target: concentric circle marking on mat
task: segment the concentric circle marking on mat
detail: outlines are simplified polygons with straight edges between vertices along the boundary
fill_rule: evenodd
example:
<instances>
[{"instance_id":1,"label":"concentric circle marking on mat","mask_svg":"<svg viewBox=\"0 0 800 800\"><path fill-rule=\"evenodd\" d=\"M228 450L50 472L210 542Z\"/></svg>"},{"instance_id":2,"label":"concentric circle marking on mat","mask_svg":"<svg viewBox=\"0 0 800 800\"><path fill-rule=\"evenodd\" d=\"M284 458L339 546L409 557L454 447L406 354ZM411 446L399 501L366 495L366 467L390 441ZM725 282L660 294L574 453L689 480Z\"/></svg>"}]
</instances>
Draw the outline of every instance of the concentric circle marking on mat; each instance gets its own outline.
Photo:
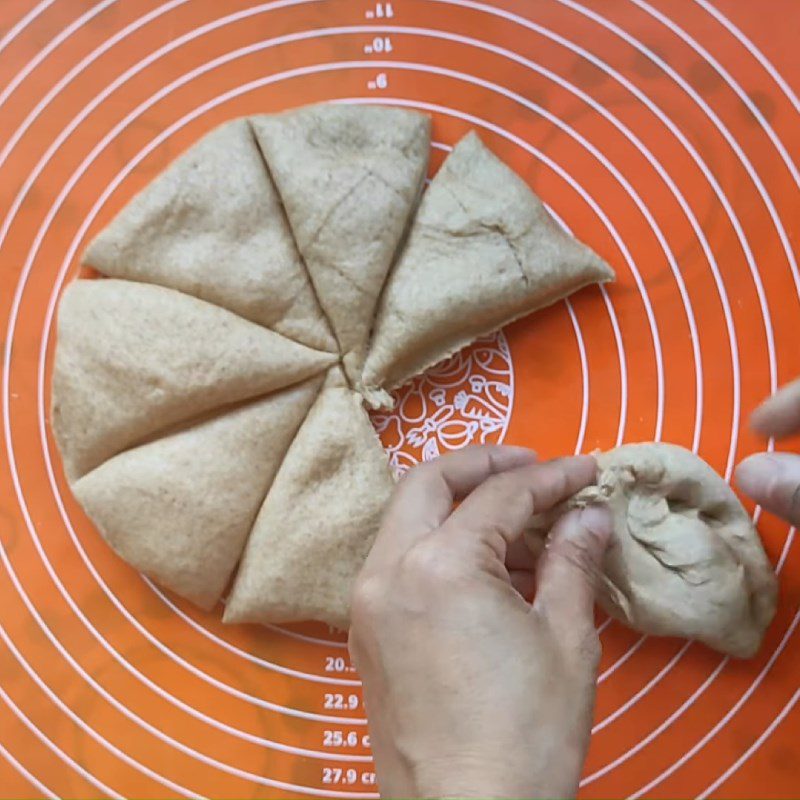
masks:
<instances>
[{"instance_id":1,"label":"concentric circle marking on mat","mask_svg":"<svg viewBox=\"0 0 800 800\"><path fill-rule=\"evenodd\" d=\"M741 232L741 227L737 222L737 234L748 255L748 261L759 295L765 326L765 330L767 334L770 363L771 381L772 388L774 389L775 379L774 346L772 340L772 329L758 273L753 261L752 254ZM726 468L726 477L729 478L732 471L735 448L735 439L732 435L731 445L729 452L728 464ZM715 190L725 206L729 214L731 213L730 205L718 189L718 185L715 185ZM734 418L734 436L736 428L738 413L738 407ZM781 562L785 557L787 550L785 547L781 557ZM787 538L786 546L791 545L791 541ZM705 169L703 169L707 176L711 174ZM671 130L675 132L674 126L670 125ZM738 364L738 359L735 359L733 363ZM660 673L661 678L667 673ZM459 6L467 3L459 2ZM448 2L451 0L440 0L444 2ZM785 241L783 235L781 241ZM677 663L677 658L673 663ZM699 161L698 157L694 160Z\"/></svg>"},{"instance_id":2,"label":"concentric circle marking on mat","mask_svg":"<svg viewBox=\"0 0 800 800\"><path fill-rule=\"evenodd\" d=\"M9 764L14 769L38 791L44 796L53 800L57 800L57 795L52 791L34 775L25 768L1 743L0 746L0 754Z\"/></svg>"},{"instance_id":3,"label":"concentric circle marking on mat","mask_svg":"<svg viewBox=\"0 0 800 800\"><path fill-rule=\"evenodd\" d=\"M0 39L0 52L6 49L11 42L28 26L49 7L57 0L42 0L12 26L7 31Z\"/></svg>"},{"instance_id":4,"label":"concentric circle marking on mat","mask_svg":"<svg viewBox=\"0 0 800 800\"><path fill-rule=\"evenodd\" d=\"M738 225L737 233L748 254L748 260L751 268L751 272L759 294L768 342L771 376L771 383L774 389L775 377L774 348L772 341L772 329L766 304L758 273L753 261L751 252L746 244L746 241L741 234L741 229ZM786 249L786 241L780 221L775 219L774 206L768 197L764 198L764 193L759 189L776 223L785 249ZM733 464L733 458L735 451L735 439L732 438L728 464L726 471L726 477L730 477ZM761 186L759 179L754 175L748 161L748 171L758 187ZM791 253L787 252L793 273L796 274ZM722 199L726 206L726 210L730 211L730 206L722 195ZM475 5L475 4L463 2L456 0L459 5ZM440 2L450 2L453 0L436 0ZM731 143L731 138L727 134L726 139ZM736 150L740 155L741 153L737 146ZM686 87L685 82L681 82L684 87ZM783 561L785 550L781 557ZM736 425L736 418L734 418L734 425ZM671 76L675 71L670 71ZM692 95L696 98L696 92ZM788 538L786 544L790 544ZM569 5L574 6L571 2ZM707 111L707 106L704 105Z\"/></svg>"},{"instance_id":5,"label":"concentric circle marking on mat","mask_svg":"<svg viewBox=\"0 0 800 800\"><path fill-rule=\"evenodd\" d=\"M126 120L127 122L127 117Z\"/></svg>"},{"instance_id":6,"label":"concentric circle marking on mat","mask_svg":"<svg viewBox=\"0 0 800 800\"><path fill-rule=\"evenodd\" d=\"M41 418L40 417L40 421L43 425L43 414ZM44 346L42 349L42 352L44 352ZM89 220L88 220L86 224L89 224L87 223L91 221ZM41 394L40 396L40 401L41 399ZM42 404L43 406L43 401Z\"/></svg>"},{"instance_id":7,"label":"concentric circle marking on mat","mask_svg":"<svg viewBox=\"0 0 800 800\"><path fill-rule=\"evenodd\" d=\"M751 242L751 227L747 219L740 220L737 215L740 197L726 197L723 180L704 161L705 152L686 136L682 128L684 121L678 124L670 118L669 112L661 110L656 99L651 99L634 81L629 79L614 66L616 61L607 64L577 44L569 41L556 32L557 24L552 31L532 21L527 20L501 7L471 2L470 0L429 0L432 7L434 3L441 7L450 7L465 9L470 12L488 14L512 24L521 30L533 31L549 40L554 46L566 49L598 68L603 74L606 75L623 89L631 98L657 120L662 127L666 138L674 138L684 150L703 176L707 186L715 200L725 211L726 224L731 224L732 234L729 238L732 245L740 247L755 290L755 301L751 307L759 309L759 314L752 314L762 321L753 329L759 337L763 334L767 341L767 359L769 363L769 385L774 387L777 378L777 353L773 340L783 342L778 328L773 336L772 320L769 315L768 299L772 290L762 284L757 265L758 242ZM699 699L711 693L714 682L721 682L730 675L730 669L725 661L719 662L698 688L681 704L683 697L675 697L674 701L671 698L665 712L672 711L666 719L663 720L639 740L635 748L629 748L626 753L615 754L597 767L593 765L585 781L589 786L599 786L599 778L612 778L612 784L605 782L601 785L606 788L601 793L610 793L606 787L612 785L614 780L619 787L634 779L629 768L624 766L629 759L640 752L662 735L685 714L686 714ZM634 797L650 791L665 779L669 778L689 759L695 755L701 747L706 747L710 741L717 738L736 714L745 714L744 705L767 678L768 671L788 645L797 625L797 617L790 621L782 639L771 648L769 662L748 686L744 694L731 706L722 710L725 712L719 722L705 731L699 741L695 742L696 735L686 742L681 741L681 756L673 760L666 768L656 767L649 769L647 776L649 783L643 788L636 790ZM681 87L682 77L677 67L673 68L674 75L663 69L663 64L670 67L669 59L660 57L664 54L663 50L658 53L650 47L650 40L648 39L647 53L642 50L642 43L618 26L615 26L618 30L608 27L615 24L607 20L605 26L601 15L590 16L596 13L580 5L577 2L558 0L558 5L598 25L599 38L615 36L622 39L624 47L629 47L657 66L669 80L673 80L695 104L697 112L715 128L735 152L736 133L727 129L728 137L718 127L718 124L726 128L719 118L712 119L707 112L714 110L707 103L706 106L695 102L695 97L685 90L693 88L687 84ZM630 349L626 352L626 348L631 348L632 342L625 325L628 324L624 316L620 322L615 306L615 292L612 290L609 294L604 289L600 292L610 320L609 349L615 352L620 373L620 414L616 437L617 441L623 440L626 431L626 423L630 414L632 420L641 410L634 398L633 405L628 404L628 380L635 388L638 376L635 370L629 375L627 360L634 353L634 349ZM589 391L589 380L599 380L602 387L602 376L594 370L592 354L587 351L587 343L590 343L594 331L581 330L580 312L571 303L565 305L569 324L576 335L577 349L575 351L575 359L581 362L578 372L583 388L583 400L577 407L580 411L580 419L576 419L576 440L580 449L586 436L593 436L587 428L591 428L591 419L593 419L588 410L596 405L597 399L601 396ZM706 778L698 773L698 779L704 781L697 786L698 791L705 785L707 787L702 794L714 791L736 771L738 768L759 749L768 736L774 735L780 720L787 717L797 700L797 692L775 705L776 712L773 720L760 726L753 732L754 741L744 752L729 759L714 775L708 774L711 767L704 770ZM691 648L689 644L684 645L675 653L670 655L663 666L659 663L659 668L643 687L640 687L631 697L615 690L620 699L620 703L600 719L595 727L595 733L604 736L610 733L611 723L618 723L634 705L660 690L660 684L679 663L684 663L687 650L698 652L698 648ZM797 294L797 272L792 260L793 254L786 251L787 233L784 229L784 221L781 219L781 203L776 203L769 193L770 180L755 171L749 161L741 161L743 171L752 184L752 187L748 185L747 192L751 188L756 192L757 202L763 203L786 257L792 277L793 291ZM619 110L623 113L612 112L611 108L605 108L602 100L596 100L593 96L594 88L588 88L586 93L579 86L574 86L555 71L550 71L552 84L564 93L562 96L580 97L580 94L573 94L573 90L582 93L593 102L592 113L607 120L620 135L631 141L631 138L636 138L639 132L636 125L641 123L638 120L628 129L631 135L629 138L622 129L627 127L624 107ZM704 433L708 427L713 431L719 428L712 415L710 419L702 410L702 392L704 391L704 378L698 365L703 362L700 360L708 354L699 351L703 331L690 333L695 351L702 357L694 360L698 366L690 372L696 386L700 386L697 396L699 401L693 410L695 427L689 432L696 448L699 441L698 433L701 427ZM644 645L640 639L630 647L627 647L610 667L605 668L602 675L603 689L601 690L601 695L611 683L617 687L619 683L615 672L619 672L625 665L640 664L639 653ZM692 197L683 198L683 186L677 186L683 182L673 178L669 170L670 164L659 162L657 153L651 153L653 160L649 163L665 184L668 180L674 180L674 190L672 193L684 213L692 211ZM747 361L749 356L746 348L741 351L736 341L736 331L740 324L731 321L729 312L725 314L728 323L728 346L730 347L731 368L745 375L750 362ZM732 398L735 405L731 421L731 434L727 441L727 450L726 472L729 477L740 446L738 439L740 426L739 414L741 408L737 387L735 397ZM30 412L39 414L40 435L44 446L44 455L48 457L48 447L44 430L43 400L44 397L44 371L46 367L43 359L39 376L41 382L37 388L38 406ZM691 38L691 32L667 17L667 22L672 22L672 24L665 24L663 20L655 19L654 27L664 29L668 35L674 35L677 39L682 39L684 46L692 47L692 44L686 40ZM785 81L781 84L779 73L773 68L770 70L767 65L771 66L763 55L760 59L753 53L753 47L745 47L771 76L791 104L792 100L797 108L797 101ZM731 22L725 25L726 18L705 0L694 0L698 6L702 8L735 36L742 45L747 40L740 31L738 36L733 32L739 30ZM766 138L770 140L767 146L774 146L778 158L786 161L785 147L781 153L782 142L771 128L768 129L770 121L760 118L754 113L754 116ZM357 64L357 69L375 68L379 63L389 63L391 66L386 69L390 75L398 75L407 65L396 62L378 62L367 59L361 62L341 61L340 68L347 68ZM699 241L711 269L715 268L713 245L705 240L703 225L698 220L695 228L696 239ZM790 529L779 552L778 571L782 570L788 563L794 541L794 531ZM522 69L542 77L546 64L549 66L547 54L542 52L541 65L529 60L526 65L518 60L513 65L513 69ZM405 24L413 21L407 17L407 8L403 5L403 0L396 0L394 5L397 15L393 21L404 26L404 30L428 30ZM414 38L425 34L394 32L394 26L389 23L385 28L395 39L397 45L399 43L400 47L395 47L397 57L402 55L402 42L408 37L408 41L416 40ZM673 381L671 374L659 373L659 378L664 381L665 403L671 408L674 406ZM730 306L725 293L730 290L728 273L719 274L715 290L719 293L720 301ZM425 72L426 67L439 67L441 64L420 64L419 91L424 94L432 78ZM454 42L452 37L463 37L464 27L473 27L466 25L466 18L461 19L458 34L454 31L430 31L427 37L430 40L436 38L436 34L445 34L451 37L448 41ZM664 222L664 241L670 246L670 220L663 220L658 209L653 209L653 220L660 226ZM264 666L257 661L252 661L245 656L238 656L223 644L214 645L229 655L254 666ZM303 791L301 787L295 788L294 782L275 782L273 788L280 787L279 791ZM373 31L379 29L379 26L343 26L343 31L351 31L352 36L356 31ZM686 289L686 301L683 306L691 308L691 304L697 300L692 290L693 284L689 283ZM116 84L115 88L105 94L93 108L102 114L102 103L109 98L112 91L121 88L124 81ZM730 85L731 91L741 99L746 106L750 99L746 92L737 89L738 84ZM640 0L634 0L631 6L637 8L641 14L653 8ZM510 62L517 55L521 58L528 45L523 47L523 39L517 40L520 46L520 54L515 54L513 50L508 50ZM52 315L52 303L54 304L57 290L50 299L50 308L48 310L47 332L42 340L49 335L50 316ZM12 747L8 752L25 768L25 754L14 753ZM596 207L608 213L607 220L615 220L615 212L605 208L602 202ZM30 259L30 268L33 268L35 264L37 272L42 261L36 254ZM479 76L482 68L481 57L469 59L474 62L473 69L476 69ZM11 230L13 219L7 218L7 223L2 230L2 239ZM489 44L491 48L496 44L476 41L481 43L471 46L467 41L461 41L464 48L479 48L480 44ZM643 277L642 303L648 295L647 277ZM72 133L78 131L82 122L78 121L68 134L61 141L66 141ZM485 92L485 88L464 90L467 99L477 91ZM51 216L47 225L60 221L57 210ZM35 240L38 251L39 245L44 244L45 232ZM247 92L257 89L258 80L248 84ZM412 101L407 98L397 98L400 101L408 104L416 104L416 95ZM4 412L7 413L10 396L4 395ZM501 37L501 28L492 28L492 36ZM579 26L575 27L576 39L585 33ZM52 742L49 748L58 758L57 745ZM25 182L26 190L32 188L37 180L36 176L30 183ZM677 282L683 277L682 265L675 276ZM623 231L617 242L628 245ZM50 3L40 3L37 7L41 13ZM30 215L23 217L21 222L13 223L18 227L23 225ZM611 165L622 166L619 162L615 162L613 156L608 157ZM639 151L647 159L642 149L647 150L644 139L641 140L642 148ZM739 151L746 159L747 148L739 148ZM631 42L620 36L619 30L631 38ZM60 200L66 199L69 189L59 196ZM9 385L6 381L8 379L8 372L3 375L7 390ZM590 135L589 140L602 150L602 145L592 140ZM607 634L610 635L614 632L609 629L604 632L604 641ZM620 789L620 792L630 793L632 788ZM692 422L688 418L684 427L683 432ZM309 789L312 793L321 794L325 792L323 791ZM646 200L643 200L643 208L650 210ZM0 48L6 43L6 38L0 39ZM665 353L670 353L668 340L665 347ZM19 205L14 207L14 217L20 209ZM26 180L32 173L27 171L23 174ZM167 604L165 607L169 613L175 613ZM342 685L350 685L347 679L342 679ZM220 20L215 20L211 27L216 27ZM578 186L581 179L580 172L577 173ZM715 405L719 403L719 398L713 397ZM291 675L286 675L285 680L293 680ZM633 253L626 251L633 262ZM561 15L562 20L568 19L566 14ZM12 345L9 340L7 356ZM655 54L658 60L655 61L650 57ZM75 546L80 547L80 541L75 541ZM381 98L384 101L391 101L392 98ZM758 180L764 192L759 191ZM288 634L302 636L294 632L287 632ZM376 97L370 97L372 101L379 101ZM76 246L80 243L80 238L75 240ZM574 185L572 190L578 192L577 186ZM726 401L730 396L727 391L725 396ZM88 554L85 555L90 564L91 560ZM631 184L638 188L636 180ZM53 481L53 487L57 491L57 485ZM22 557L15 551L14 557ZM147 62L154 65L155 59ZM736 378L736 386L738 387L739 378ZM502 138L504 133L496 132ZM672 333L672 326L666 327ZM625 174L624 166L620 174ZM164 598L166 603L169 603L169 598ZM315 32L309 32L309 35L316 35ZM485 30L481 27L481 36ZM50 159L56 150L48 156ZM339 652L341 652L341 643L339 643ZM631 686L631 689L637 689L637 686ZM618 728L614 735L618 737ZM524 141L524 136L517 139ZM527 152L534 152L528 147ZM446 114L446 111L440 111L441 114ZM347 795L348 791L339 794ZM68 265L71 262L71 258L66 263ZM308 647L316 646L309 643ZM724 62L721 63L724 72ZM796 172L793 173L796 182ZM10 421L12 419L10 416L6 418ZM3 768L0 766L0 776ZM511 342L513 351L514 341ZM247 9L247 13L254 9ZM657 305L657 301L650 301ZM524 387L517 390L524 391ZM663 415L656 418L663 419ZM87 619L89 625L93 623ZM257 51L254 47L251 52ZM723 75L723 84L726 77ZM661 37L663 41L666 34ZM509 40L504 39L503 44ZM185 39L188 44L190 39ZM449 67L450 63L443 66ZM200 74L197 79L202 79ZM763 123L768 123L766 128ZM519 142L514 142L515 147ZM19 413L14 416L19 418ZM539 53L536 58L539 61ZM506 141L512 141L506 137ZM277 4L266 4L266 5L277 5ZM677 741L675 736L672 739ZM613 642L613 637L609 641Z\"/></svg>"}]
</instances>

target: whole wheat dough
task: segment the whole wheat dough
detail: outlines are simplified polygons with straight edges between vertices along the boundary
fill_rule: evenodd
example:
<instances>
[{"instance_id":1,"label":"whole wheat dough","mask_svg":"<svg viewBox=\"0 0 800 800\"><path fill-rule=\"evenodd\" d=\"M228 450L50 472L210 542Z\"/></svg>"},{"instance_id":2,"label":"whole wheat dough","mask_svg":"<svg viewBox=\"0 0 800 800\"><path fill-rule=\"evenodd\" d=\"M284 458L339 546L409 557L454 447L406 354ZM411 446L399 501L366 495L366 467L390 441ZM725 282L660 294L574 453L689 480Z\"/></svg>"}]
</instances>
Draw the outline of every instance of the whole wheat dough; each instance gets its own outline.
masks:
<instances>
[{"instance_id":1,"label":"whole wheat dough","mask_svg":"<svg viewBox=\"0 0 800 800\"><path fill-rule=\"evenodd\" d=\"M74 281L64 292L59 308L52 405L53 427L68 477L73 481L120 451L169 426L215 408L280 389L324 371L336 356L310 349L211 304L173 290L154 285L111 279Z\"/></svg>"},{"instance_id":2,"label":"whole wheat dough","mask_svg":"<svg viewBox=\"0 0 800 800\"><path fill-rule=\"evenodd\" d=\"M364 369L363 383L373 404L390 405L386 392L472 342L519 317L550 304L591 283L611 280L615 273L597 255L559 228L525 182L485 147L475 132L470 132L457 144L425 192L407 243L388 280L377 311L373 337Z\"/></svg>"},{"instance_id":3,"label":"whole wheat dough","mask_svg":"<svg viewBox=\"0 0 800 800\"><path fill-rule=\"evenodd\" d=\"M126 561L167 588L208 610L218 602L240 557L259 508L295 434L321 387L321 375L298 385L240 405L233 409L119 454L78 480L72 491L113 549Z\"/></svg>"},{"instance_id":4,"label":"whole wheat dough","mask_svg":"<svg viewBox=\"0 0 800 800\"><path fill-rule=\"evenodd\" d=\"M84 255L84 263L109 276L159 284L197 296L316 349L336 351L336 345L303 266L278 197L248 120L238 119L218 127L189 149L140 193L119 214L93 241Z\"/></svg>"},{"instance_id":5,"label":"whole wheat dough","mask_svg":"<svg viewBox=\"0 0 800 800\"><path fill-rule=\"evenodd\" d=\"M324 104L297 109L279 115L255 117L252 124L282 199L297 242L321 302L333 326L346 369L353 378L360 376L378 297L422 187L427 168L430 140L430 118L417 112L397 108Z\"/></svg>"},{"instance_id":6,"label":"whole wheat dough","mask_svg":"<svg viewBox=\"0 0 800 800\"><path fill-rule=\"evenodd\" d=\"M598 456L599 483L578 493L566 504L569 508L598 502L608 504L614 518L614 534L605 558L599 603L610 615L646 634L696 639L721 652L743 658L754 655L776 610L777 581L751 519L728 484L704 461L686 449L672 444L641 443L622 446ZM534 550L541 549L541 539L561 511L534 518L529 534Z\"/></svg>"},{"instance_id":7,"label":"whole wheat dough","mask_svg":"<svg viewBox=\"0 0 800 800\"><path fill-rule=\"evenodd\" d=\"M384 507L395 485L388 460L357 394L344 386L344 381L336 369L314 405L291 446L256 521L225 610L224 622L288 622L314 619L345 629L349 626L349 598L351 586L372 545Z\"/></svg>"},{"instance_id":8,"label":"whole wheat dough","mask_svg":"<svg viewBox=\"0 0 800 800\"><path fill-rule=\"evenodd\" d=\"M479 336L587 284L613 275L605 263L557 229L526 185L470 135L456 147L415 212L427 169L431 119L410 110L329 104L227 123L200 140L132 201L89 247L84 261L108 277L74 282L61 297L52 394L52 422L67 476L85 510L115 550L132 565L205 609L215 604L242 556L224 621L276 622L315 619L346 628L351 584L369 550L393 482L387 457L362 406L364 396L384 401L388 390ZM366 358L368 382L361 381Z\"/></svg>"}]
</instances>

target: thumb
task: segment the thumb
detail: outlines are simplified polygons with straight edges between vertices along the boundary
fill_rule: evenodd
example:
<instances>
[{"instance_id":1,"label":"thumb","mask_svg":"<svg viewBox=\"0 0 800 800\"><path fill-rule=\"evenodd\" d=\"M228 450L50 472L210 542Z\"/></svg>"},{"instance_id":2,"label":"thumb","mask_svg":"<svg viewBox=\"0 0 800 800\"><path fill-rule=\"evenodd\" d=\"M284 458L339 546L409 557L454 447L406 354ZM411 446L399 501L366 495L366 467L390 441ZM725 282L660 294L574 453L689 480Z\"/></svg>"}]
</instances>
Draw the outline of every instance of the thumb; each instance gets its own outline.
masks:
<instances>
[{"instance_id":1,"label":"thumb","mask_svg":"<svg viewBox=\"0 0 800 800\"><path fill-rule=\"evenodd\" d=\"M539 563L537 582L538 587L533 610L547 617L556 630L571 631L584 622L593 626L593 613L595 594L602 568L602 560L611 537L613 521L609 510L603 506L595 505L570 512L561 518L552 529L545 552Z\"/></svg>"},{"instance_id":2,"label":"thumb","mask_svg":"<svg viewBox=\"0 0 800 800\"><path fill-rule=\"evenodd\" d=\"M759 453L745 459L738 467L736 473L736 483L741 490L766 509L788 521L795 526L800 525L800 456L789 453Z\"/></svg>"}]
</instances>

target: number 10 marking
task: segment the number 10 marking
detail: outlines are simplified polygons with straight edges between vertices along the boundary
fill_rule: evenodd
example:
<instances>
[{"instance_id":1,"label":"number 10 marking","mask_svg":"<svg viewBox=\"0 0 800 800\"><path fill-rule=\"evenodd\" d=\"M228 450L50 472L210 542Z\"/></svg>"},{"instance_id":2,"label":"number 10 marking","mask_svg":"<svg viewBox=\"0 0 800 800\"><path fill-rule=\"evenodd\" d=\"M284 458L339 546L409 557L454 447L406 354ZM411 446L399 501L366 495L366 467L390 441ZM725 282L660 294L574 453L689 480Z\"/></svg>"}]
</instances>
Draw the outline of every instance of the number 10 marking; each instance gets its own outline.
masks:
<instances>
[{"instance_id":1,"label":"number 10 marking","mask_svg":"<svg viewBox=\"0 0 800 800\"><path fill-rule=\"evenodd\" d=\"M364 46L364 52L367 54L375 54L388 53L392 52L393 48L391 40L389 36L383 36L379 37L376 37L369 43Z\"/></svg>"}]
</instances>

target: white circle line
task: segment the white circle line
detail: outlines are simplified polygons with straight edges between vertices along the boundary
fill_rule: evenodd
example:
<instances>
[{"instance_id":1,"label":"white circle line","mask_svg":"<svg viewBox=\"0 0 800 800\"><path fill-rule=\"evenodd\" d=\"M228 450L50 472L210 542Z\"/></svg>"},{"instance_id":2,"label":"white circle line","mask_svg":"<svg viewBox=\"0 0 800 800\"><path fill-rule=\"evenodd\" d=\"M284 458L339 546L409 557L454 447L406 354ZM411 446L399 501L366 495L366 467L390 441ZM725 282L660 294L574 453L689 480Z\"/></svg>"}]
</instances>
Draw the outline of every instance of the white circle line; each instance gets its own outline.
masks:
<instances>
[{"instance_id":1,"label":"white circle line","mask_svg":"<svg viewBox=\"0 0 800 800\"><path fill-rule=\"evenodd\" d=\"M578 348L581 373L582 399L579 428L574 449L574 455L580 454L583 450L588 420L590 400L590 383L587 354L584 339L577 316L572 303L568 296L564 301L574 332ZM547 211L564 231L572 236L572 231L566 223L549 205L545 204Z\"/></svg>"},{"instance_id":2,"label":"white circle line","mask_svg":"<svg viewBox=\"0 0 800 800\"><path fill-rule=\"evenodd\" d=\"M645 635L641 635L634 644L627 649L618 659L598 676L596 683L601 684L607 680L633 656L649 638ZM611 623L611 616L607 622Z\"/></svg>"},{"instance_id":3,"label":"white circle line","mask_svg":"<svg viewBox=\"0 0 800 800\"><path fill-rule=\"evenodd\" d=\"M700 95L668 64L649 48L607 19L571 0L555 0L560 3L593 20L622 39L663 70L694 100L734 150L764 201L783 246L797 284L797 269L793 253L786 239L786 233L771 201L766 201L763 185L731 134ZM637 89L635 95L662 119L679 139L708 180L731 220L746 256L760 305L767 340L770 371L770 388L773 393L777 386L775 354L771 317L762 282L751 249L738 219L716 179L685 137L652 101ZM726 469L726 478L730 479L730 471ZM633 86L626 78L626 84Z\"/></svg>"},{"instance_id":4,"label":"white circle line","mask_svg":"<svg viewBox=\"0 0 800 800\"><path fill-rule=\"evenodd\" d=\"M622 336L616 313L605 286L601 285L600 290L611 320L613 334L621 371L621 383L622 387L620 411L615 446L621 445L624 438L625 422L627 418L628 402L628 379L627 358L625 354Z\"/></svg>"},{"instance_id":5,"label":"white circle line","mask_svg":"<svg viewBox=\"0 0 800 800\"><path fill-rule=\"evenodd\" d=\"M706 61L723 79L734 92L742 103L751 112L770 141L777 151L793 179L796 186L800 188L800 174L781 141L761 111L739 84L716 58L683 28L670 18L663 14L643 0L629 0L660 22L679 38L685 42L698 55Z\"/></svg>"},{"instance_id":6,"label":"white circle line","mask_svg":"<svg viewBox=\"0 0 800 800\"><path fill-rule=\"evenodd\" d=\"M12 94L19 86L57 47L88 22L118 0L103 0L68 25L30 60L9 82L0 94L0 108L4 105ZM0 153L0 165L4 164L7 156L7 151L13 147L14 136L11 136L8 144Z\"/></svg>"},{"instance_id":7,"label":"white circle line","mask_svg":"<svg viewBox=\"0 0 800 800\"><path fill-rule=\"evenodd\" d=\"M608 615L603 621L597 628L598 636L601 636L604 632L612 623L612 618Z\"/></svg>"},{"instance_id":8,"label":"white circle line","mask_svg":"<svg viewBox=\"0 0 800 800\"><path fill-rule=\"evenodd\" d=\"M796 534L796 529L793 525L789 530L786 542L783 549L775 570L776 574L780 574L783 568Z\"/></svg>"},{"instance_id":9,"label":"white circle line","mask_svg":"<svg viewBox=\"0 0 800 800\"><path fill-rule=\"evenodd\" d=\"M210 640L223 649L262 668L292 677L326 685L359 687L362 683L358 680L334 678L291 669L258 657L240 648L206 629L185 612L176 604L150 579L142 575L144 582L175 615L197 632ZM330 643L324 640L318 640L327 645L336 643Z\"/></svg>"},{"instance_id":10,"label":"white circle line","mask_svg":"<svg viewBox=\"0 0 800 800\"><path fill-rule=\"evenodd\" d=\"M48 162L79 124L106 98L129 79L166 54L192 40L226 25L247 18L256 14L320 0L274 0L208 23L171 41L135 64L116 78L95 97L58 135L20 189L0 231L0 246L4 242L10 224L18 210L18 198L26 195L41 170L40 165ZM52 87L16 130L0 153L0 167L8 156L50 101L78 75L111 47L159 16L189 0L170 0L127 26L86 56Z\"/></svg>"},{"instance_id":11,"label":"white circle line","mask_svg":"<svg viewBox=\"0 0 800 800\"><path fill-rule=\"evenodd\" d=\"M159 775L148 767L129 755L98 733L75 713L47 684L30 665L18 649L1 624L0 627L0 637L17 661L37 686L42 690L49 700L96 742L129 766L184 797L191 798L195 796L187 789ZM0 557L5 565L15 587L19 593L20 588L18 578L10 567L5 548L0 544ZM47 636L63 656L72 664L74 660L61 646L56 637ZM41 621L41 616L28 605L29 610L37 621ZM93 679L89 677L89 682L94 683Z\"/></svg>"},{"instance_id":12,"label":"white circle line","mask_svg":"<svg viewBox=\"0 0 800 800\"><path fill-rule=\"evenodd\" d=\"M577 456L582 450L584 443L588 419L589 402L590 392L588 367L586 349L581 329L572 304L567 297L565 303L574 332L579 352L580 367L581 371L582 403L579 427L574 452Z\"/></svg>"},{"instance_id":13,"label":"white circle line","mask_svg":"<svg viewBox=\"0 0 800 800\"><path fill-rule=\"evenodd\" d=\"M77 773L101 792L115 800L125 800L122 796L89 773L85 768L65 753L36 726L31 721L17 706L0 684L0 697L12 713L27 730L63 763L73 771Z\"/></svg>"},{"instance_id":14,"label":"white circle line","mask_svg":"<svg viewBox=\"0 0 800 800\"><path fill-rule=\"evenodd\" d=\"M672 774L697 753L712 738L716 735L741 708L747 700L751 697L786 646L790 638L800 621L800 610L795 615L776 649L748 688L736 702L714 726L694 745L673 764L644 786L630 796L630 800L635 800L651 791L657 785ZM644 740L642 746L662 731L657 729ZM664 728L671 722L671 718L664 723ZM726 662L727 657L720 666ZM680 712L684 710L682 705Z\"/></svg>"},{"instance_id":15,"label":"white circle line","mask_svg":"<svg viewBox=\"0 0 800 800\"><path fill-rule=\"evenodd\" d=\"M8 763L17 772L38 791L50 800L59 800L58 796L43 783L27 770L24 765L13 756L10 751L3 746L2 742L0 742L0 754Z\"/></svg>"},{"instance_id":16,"label":"white circle line","mask_svg":"<svg viewBox=\"0 0 800 800\"><path fill-rule=\"evenodd\" d=\"M714 792L744 764L763 744L791 711L800 699L800 688L795 691L791 698L754 742L747 749L721 776L708 786L697 796L697 800L707 797Z\"/></svg>"},{"instance_id":17,"label":"white circle line","mask_svg":"<svg viewBox=\"0 0 800 800\"><path fill-rule=\"evenodd\" d=\"M0 39L0 53L33 21L55 2L55 0L43 0L39 4L35 6L26 14L15 23Z\"/></svg>"},{"instance_id":18,"label":"white circle line","mask_svg":"<svg viewBox=\"0 0 800 800\"><path fill-rule=\"evenodd\" d=\"M661 670L640 689L623 704L613 711L592 727L592 735L598 733L621 716L641 699L667 675L679 661L692 643L691 641L687 641Z\"/></svg>"},{"instance_id":19,"label":"white circle line","mask_svg":"<svg viewBox=\"0 0 800 800\"><path fill-rule=\"evenodd\" d=\"M620 766L645 747L682 714L701 696L721 672L727 662L727 658L722 660L695 691L673 713L656 728L621 755L594 772L582 778L580 782L581 787L587 786Z\"/></svg>"},{"instance_id":20,"label":"white circle line","mask_svg":"<svg viewBox=\"0 0 800 800\"><path fill-rule=\"evenodd\" d=\"M589 381L589 364L586 354L586 344L583 339L583 333L571 300L567 296L564 300L578 347L578 355L581 367L581 411L580 422L578 426L578 435L575 442L574 452L576 456L583 451L583 445L586 438L586 427L589 421L589 401L591 393ZM569 226L546 202L544 205L551 217L572 237L572 231Z\"/></svg>"},{"instance_id":21,"label":"white circle line","mask_svg":"<svg viewBox=\"0 0 800 800\"><path fill-rule=\"evenodd\" d=\"M800 114L800 101L780 72L769 60L759 48L725 15L714 6L706 0L695 0L704 10L712 16L732 34L752 55L775 82L792 105L797 113Z\"/></svg>"}]
</instances>

